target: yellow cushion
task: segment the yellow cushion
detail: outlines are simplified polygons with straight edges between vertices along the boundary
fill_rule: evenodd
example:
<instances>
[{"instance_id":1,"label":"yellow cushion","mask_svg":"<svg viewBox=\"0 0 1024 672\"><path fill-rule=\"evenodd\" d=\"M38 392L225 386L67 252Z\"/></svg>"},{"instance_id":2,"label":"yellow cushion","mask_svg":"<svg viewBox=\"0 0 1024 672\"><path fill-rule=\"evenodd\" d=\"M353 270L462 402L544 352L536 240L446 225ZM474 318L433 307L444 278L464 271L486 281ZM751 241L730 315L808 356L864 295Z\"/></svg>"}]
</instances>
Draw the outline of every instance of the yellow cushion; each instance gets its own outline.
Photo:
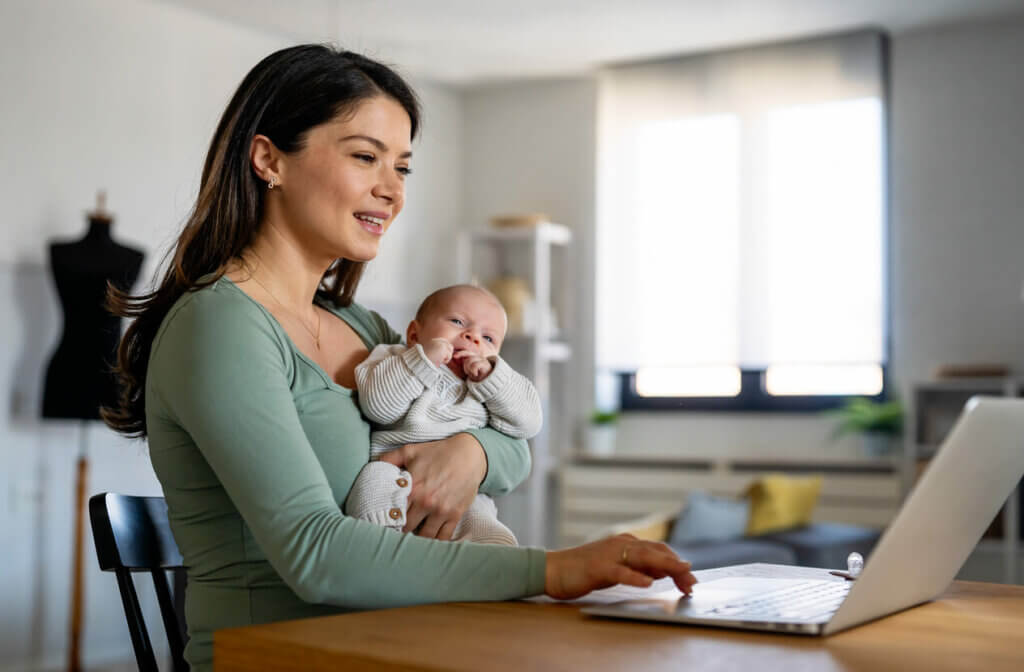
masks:
<instances>
[{"instance_id":1,"label":"yellow cushion","mask_svg":"<svg viewBox=\"0 0 1024 672\"><path fill-rule=\"evenodd\" d=\"M747 535L758 535L805 525L811 522L814 508L820 492L822 481L822 476L795 477L782 474L769 474L756 480L747 488L746 493L750 499L751 507L747 528Z\"/></svg>"},{"instance_id":2,"label":"yellow cushion","mask_svg":"<svg viewBox=\"0 0 1024 672\"><path fill-rule=\"evenodd\" d=\"M659 541L666 541L671 524L671 520L664 520L643 525L629 531L640 540Z\"/></svg>"}]
</instances>

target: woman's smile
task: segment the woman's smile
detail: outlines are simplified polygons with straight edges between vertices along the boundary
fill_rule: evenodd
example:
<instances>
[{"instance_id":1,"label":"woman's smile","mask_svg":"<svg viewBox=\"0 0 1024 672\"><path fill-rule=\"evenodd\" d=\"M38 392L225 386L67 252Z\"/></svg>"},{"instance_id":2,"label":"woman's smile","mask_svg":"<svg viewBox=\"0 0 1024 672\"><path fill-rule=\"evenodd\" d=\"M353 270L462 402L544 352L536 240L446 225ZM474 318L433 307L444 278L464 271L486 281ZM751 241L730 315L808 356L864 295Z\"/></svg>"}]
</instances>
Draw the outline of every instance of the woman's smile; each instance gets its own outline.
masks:
<instances>
[{"instance_id":1,"label":"woman's smile","mask_svg":"<svg viewBox=\"0 0 1024 672\"><path fill-rule=\"evenodd\" d=\"M390 218L389 213L379 212L359 212L355 214L355 218L359 221L364 230L377 235L383 235L385 230L384 225Z\"/></svg>"}]
</instances>

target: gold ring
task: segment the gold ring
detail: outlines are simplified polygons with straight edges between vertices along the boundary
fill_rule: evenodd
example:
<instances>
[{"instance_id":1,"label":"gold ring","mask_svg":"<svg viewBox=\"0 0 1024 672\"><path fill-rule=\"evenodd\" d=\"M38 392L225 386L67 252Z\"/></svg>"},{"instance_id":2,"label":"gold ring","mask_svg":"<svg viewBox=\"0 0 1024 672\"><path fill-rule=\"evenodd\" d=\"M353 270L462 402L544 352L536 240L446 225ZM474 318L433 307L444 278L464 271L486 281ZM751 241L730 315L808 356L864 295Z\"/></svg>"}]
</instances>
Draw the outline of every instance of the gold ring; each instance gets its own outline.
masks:
<instances>
[{"instance_id":1,"label":"gold ring","mask_svg":"<svg viewBox=\"0 0 1024 672\"><path fill-rule=\"evenodd\" d=\"M624 565L628 565L628 551L629 547L627 544L623 549L621 559L621 563Z\"/></svg>"}]
</instances>

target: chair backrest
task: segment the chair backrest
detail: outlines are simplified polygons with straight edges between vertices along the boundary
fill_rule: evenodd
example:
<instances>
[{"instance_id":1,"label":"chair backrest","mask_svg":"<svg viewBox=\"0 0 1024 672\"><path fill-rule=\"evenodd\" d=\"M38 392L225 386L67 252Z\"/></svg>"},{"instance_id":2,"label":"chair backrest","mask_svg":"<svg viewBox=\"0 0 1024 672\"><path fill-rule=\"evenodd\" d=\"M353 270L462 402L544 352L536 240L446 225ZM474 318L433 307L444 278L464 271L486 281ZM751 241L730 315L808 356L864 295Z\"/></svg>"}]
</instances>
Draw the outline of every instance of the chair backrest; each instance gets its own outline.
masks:
<instances>
[{"instance_id":1,"label":"chair backrest","mask_svg":"<svg viewBox=\"0 0 1024 672\"><path fill-rule=\"evenodd\" d=\"M183 655L185 635L184 627L168 584L166 572L174 569L177 577L183 574L182 558L169 528L166 504L163 498L129 496L102 492L89 498L89 512L100 569L115 572L138 665L141 672L156 672L158 668L131 576L132 572L149 572L152 576L166 633L168 637L174 672L188 671Z\"/></svg>"}]
</instances>

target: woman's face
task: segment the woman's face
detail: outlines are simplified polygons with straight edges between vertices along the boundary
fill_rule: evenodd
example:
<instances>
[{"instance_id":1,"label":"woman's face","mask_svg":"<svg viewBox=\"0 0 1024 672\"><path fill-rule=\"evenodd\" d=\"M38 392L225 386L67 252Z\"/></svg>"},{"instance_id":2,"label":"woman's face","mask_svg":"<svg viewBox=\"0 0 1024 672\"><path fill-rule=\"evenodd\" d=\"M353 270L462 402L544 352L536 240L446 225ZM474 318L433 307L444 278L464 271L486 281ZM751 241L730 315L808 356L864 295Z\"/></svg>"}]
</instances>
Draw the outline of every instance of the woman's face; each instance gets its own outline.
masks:
<instances>
[{"instance_id":1,"label":"woman's face","mask_svg":"<svg viewBox=\"0 0 1024 672\"><path fill-rule=\"evenodd\" d=\"M381 238L402 209L404 202L404 183L411 161L411 122L402 105L389 97L378 96L362 101L354 111L309 130L304 147L295 153L281 156L280 191L273 192L278 218L306 248L331 260L343 258L355 261L367 261L376 257Z\"/></svg>"}]
</instances>

